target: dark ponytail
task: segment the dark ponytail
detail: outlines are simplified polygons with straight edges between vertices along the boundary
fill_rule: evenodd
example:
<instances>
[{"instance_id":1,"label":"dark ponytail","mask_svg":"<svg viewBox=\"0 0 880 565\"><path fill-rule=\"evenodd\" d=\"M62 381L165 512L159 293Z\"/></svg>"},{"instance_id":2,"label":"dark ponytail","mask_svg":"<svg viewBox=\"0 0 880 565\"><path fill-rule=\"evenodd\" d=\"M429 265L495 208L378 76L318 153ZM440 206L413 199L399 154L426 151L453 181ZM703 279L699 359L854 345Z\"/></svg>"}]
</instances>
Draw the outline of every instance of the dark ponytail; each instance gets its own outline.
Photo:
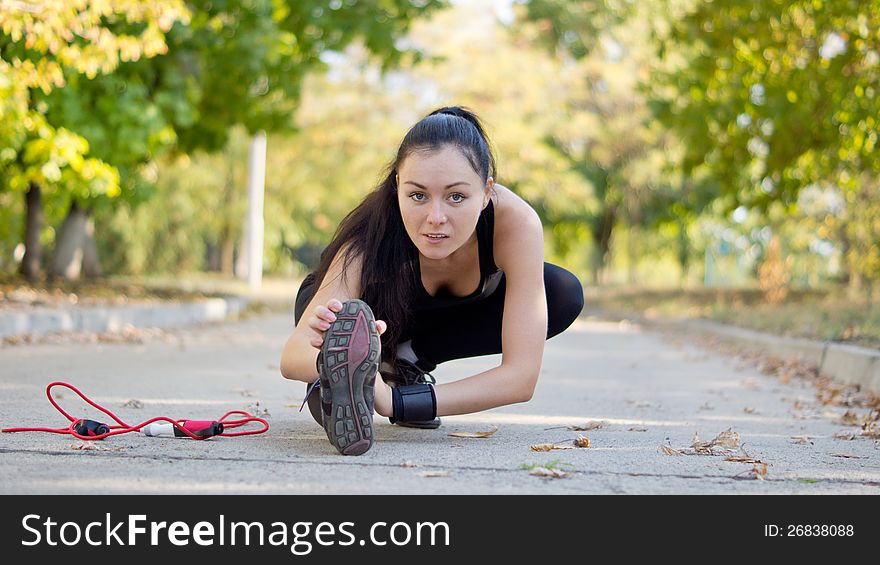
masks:
<instances>
[{"instance_id":1,"label":"dark ponytail","mask_svg":"<svg viewBox=\"0 0 880 565\"><path fill-rule=\"evenodd\" d=\"M386 168L382 182L353 210L342 220L331 242L323 252L315 274L317 285L322 284L331 263L338 253L344 249L343 274L354 259L361 258L361 298L370 305L377 319L385 320L389 327L382 337L383 359L393 362L396 357L396 349L409 322L411 305L416 283L418 251L406 231L397 199L397 173L404 160L414 152L437 150L447 145L455 146L462 152L475 172L485 181L490 176L495 176L495 159L483 126L475 114L466 108L454 106L437 109L418 122L409 130L401 143L395 158Z\"/></svg>"}]
</instances>

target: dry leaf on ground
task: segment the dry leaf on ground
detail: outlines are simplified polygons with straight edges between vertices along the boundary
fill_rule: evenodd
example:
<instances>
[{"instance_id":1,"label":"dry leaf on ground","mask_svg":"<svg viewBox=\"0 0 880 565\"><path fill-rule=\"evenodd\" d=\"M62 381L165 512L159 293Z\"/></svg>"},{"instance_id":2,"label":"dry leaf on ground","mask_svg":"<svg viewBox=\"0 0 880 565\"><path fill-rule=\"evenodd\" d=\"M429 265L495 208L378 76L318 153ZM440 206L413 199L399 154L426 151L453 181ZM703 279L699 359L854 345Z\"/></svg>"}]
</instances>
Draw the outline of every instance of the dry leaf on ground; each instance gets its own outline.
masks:
<instances>
[{"instance_id":1,"label":"dry leaf on ground","mask_svg":"<svg viewBox=\"0 0 880 565\"><path fill-rule=\"evenodd\" d=\"M589 448L590 444L588 437L584 436L578 436L574 441L574 446L581 448Z\"/></svg>"},{"instance_id":2,"label":"dry leaf on ground","mask_svg":"<svg viewBox=\"0 0 880 565\"><path fill-rule=\"evenodd\" d=\"M868 457L863 456L860 456L852 453L834 453L829 455L833 456L831 457L850 458L864 459Z\"/></svg>"},{"instance_id":3,"label":"dry leaf on ground","mask_svg":"<svg viewBox=\"0 0 880 565\"><path fill-rule=\"evenodd\" d=\"M751 456L747 455L743 455L729 456L725 457L724 461L736 462L745 463L749 463L756 464L764 462Z\"/></svg>"},{"instance_id":4,"label":"dry leaf on ground","mask_svg":"<svg viewBox=\"0 0 880 565\"><path fill-rule=\"evenodd\" d=\"M532 451L541 452L546 452L551 451L555 449L572 449L572 446L564 447L559 447L554 444L546 443L542 443L544 444L539 444L531 445L530 448Z\"/></svg>"},{"instance_id":5,"label":"dry leaf on ground","mask_svg":"<svg viewBox=\"0 0 880 565\"><path fill-rule=\"evenodd\" d=\"M109 447L105 446L101 446L94 443L83 443L81 444L72 444L68 447L73 450L100 451L111 451L120 452L125 448L123 446Z\"/></svg>"},{"instance_id":6,"label":"dry leaf on ground","mask_svg":"<svg viewBox=\"0 0 880 565\"><path fill-rule=\"evenodd\" d=\"M543 467L536 467L529 472L530 475L542 477L547 478L553 478L557 479L569 477L569 473L565 471L559 469Z\"/></svg>"},{"instance_id":7,"label":"dry leaf on ground","mask_svg":"<svg viewBox=\"0 0 880 565\"><path fill-rule=\"evenodd\" d=\"M122 407L138 409L142 409L144 406L143 402L140 401L136 399L130 399L130 400L123 404Z\"/></svg>"},{"instance_id":8,"label":"dry leaf on ground","mask_svg":"<svg viewBox=\"0 0 880 565\"><path fill-rule=\"evenodd\" d=\"M498 431L498 426L493 426L490 430L483 432L453 432L448 434L448 436L463 438L484 438L488 437L492 435Z\"/></svg>"},{"instance_id":9,"label":"dry leaf on ground","mask_svg":"<svg viewBox=\"0 0 880 565\"><path fill-rule=\"evenodd\" d=\"M645 432L647 431L647 428L643 427L631 427L626 431Z\"/></svg>"},{"instance_id":10,"label":"dry leaf on ground","mask_svg":"<svg viewBox=\"0 0 880 565\"><path fill-rule=\"evenodd\" d=\"M682 452L670 446L665 444L661 444L660 447L661 451L667 455L679 456L684 454Z\"/></svg>"},{"instance_id":11,"label":"dry leaf on ground","mask_svg":"<svg viewBox=\"0 0 880 565\"><path fill-rule=\"evenodd\" d=\"M859 426L862 424L862 420L860 418L857 413L856 413L851 410L847 410L840 418L837 423L841 425L854 426Z\"/></svg>"},{"instance_id":12,"label":"dry leaf on ground","mask_svg":"<svg viewBox=\"0 0 880 565\"><path fill-rule=\"evenodd\" d=\"M419 466L415 463L408 461L401 463L400 467L409 468L415 467Z\"/></svg>"},{"instance_id":13,"label":"dry leaf on ground","mask_svg":"<svg viewBox=\"0 0 880 565\"><path fill-rule=\"evenodd\" d=\"M739 446L740 439L740 435L729 428L719 434L709 442L702 442L696 431L692 442L692 447L695 453L713 455L715 448L726 449L732 449Z\"/></svg>"},{"instance_id":14,"label":"dry leaf on ground","mask_svg":"<svg viewBox=\"0 0 880 565\"><path fill-rule=\"evenodd\" d=\"M836 439L838 439L850 441L855 439L855 434L851 432L837 432L839 433L835 433L833 437Z\"/></svg>"},{"instance_id":15,"label":"dry leaf on ground","mask_svg":"<svg viewBox=\"0 0 880 565\"><path fill-rule=\"evenodd\" d=\"M589 439L585 436L578 436L577 438L571 441L552 443L546 443L531 445L530 450L538 452L546 452L556 450L566 450L580 448L589 448Z\"/></svg>"},{"instance_id":16,"label":"dry leaf on ground","mask_svg":"<svg viewBox=\"0 0 880 565\"><path fill-rule=\"evenodd\" d=\"M811 441L810 442L811 436L803 435L801 436L791 436L791 439L796 440L792 443L799 444L808 444L812 445L815 443Z\"/></svg>"},{"instance_id":17,"label":"dry leaf on ground","mask_svg":"<svg viewBox=\"0 0 880 565\"><path fill-rule=\"evenodd\" d=\"M761 462L755 464L753 468L747 472L747 475L756 480L764 480L764 478L768 472L768 464Z\"/></svg>"},{"instance_id":18,"label":"dry leaf on ground","mask_svg":"<svg viewBox=\"0 0 880 565\"><path fill-rule=\"evenodd\" d=\"M580 426L575 425L568 428L573 431L588 431L596 429L600 429L606 427L607 422L603 421L597 421L591 420Z\"/></svg>"}]
</instances>

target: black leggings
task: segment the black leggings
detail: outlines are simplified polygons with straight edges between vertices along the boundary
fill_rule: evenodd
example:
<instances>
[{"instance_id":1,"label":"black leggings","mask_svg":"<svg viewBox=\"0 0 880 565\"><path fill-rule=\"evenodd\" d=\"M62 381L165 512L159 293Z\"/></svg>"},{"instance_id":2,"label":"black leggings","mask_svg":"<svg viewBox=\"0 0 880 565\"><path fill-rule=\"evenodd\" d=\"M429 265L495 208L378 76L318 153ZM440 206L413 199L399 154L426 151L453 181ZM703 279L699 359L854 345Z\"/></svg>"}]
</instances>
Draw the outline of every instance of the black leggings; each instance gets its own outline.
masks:
<instances>
[{"instance_id":1,"label":"black leggings","mask_svg":"<svg viewBox=\"0 0 880 565\"><path fill-rule=\"evenodd\" d=\"M502 353L502 323L506 284L504 274L496 290L484 299L465 304L419 311L415 312L408 328L402 333L401 342L411 339L413 348L422 366L433 366L450 360ZM577 278L566 269L544 262L544 280L548 311L548 339L562 332L570 326L580 313L584 305L584 291ZM300 286L295 303L295 323L298 323L315 292L315 282L313 274L309 274Z\"/></svg>"}]
</instances>

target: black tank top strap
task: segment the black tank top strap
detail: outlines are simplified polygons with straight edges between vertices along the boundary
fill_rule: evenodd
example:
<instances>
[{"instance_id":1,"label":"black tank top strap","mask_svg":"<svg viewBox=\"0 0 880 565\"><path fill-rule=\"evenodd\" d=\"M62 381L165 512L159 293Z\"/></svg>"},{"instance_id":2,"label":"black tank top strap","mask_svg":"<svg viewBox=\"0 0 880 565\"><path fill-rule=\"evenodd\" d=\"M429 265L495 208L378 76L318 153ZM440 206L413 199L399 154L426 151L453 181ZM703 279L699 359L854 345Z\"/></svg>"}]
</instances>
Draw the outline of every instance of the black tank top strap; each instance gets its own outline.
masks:
<instances>
[{"instance_id":1,"label":"black tank top strap","mask_svg":"<svg viewBox=\"0 0 880 565\"><path fill-rule=\"evenodd\" d=\"M499 270L494 261L493 238L494 240L494 206L491 198L486 208L482 211L476 227L478 240L481 281L485 281L486 277Z\"/></svg>"}]
</instances>

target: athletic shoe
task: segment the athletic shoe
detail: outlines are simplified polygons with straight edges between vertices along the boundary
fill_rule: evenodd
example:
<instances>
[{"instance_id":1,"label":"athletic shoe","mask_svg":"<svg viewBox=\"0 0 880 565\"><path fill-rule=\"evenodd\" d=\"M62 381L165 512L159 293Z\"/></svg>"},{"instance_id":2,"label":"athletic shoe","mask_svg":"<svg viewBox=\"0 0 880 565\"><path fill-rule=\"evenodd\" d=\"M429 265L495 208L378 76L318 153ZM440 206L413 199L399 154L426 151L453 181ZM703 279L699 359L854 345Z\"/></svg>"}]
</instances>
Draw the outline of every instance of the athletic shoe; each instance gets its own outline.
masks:
<instances>
[{"instance_id":1,"label":"athletic shoe","mask_svg":"<svg viewBox=\"0 0 880 565\"><path fill-rule=\"evenodd\" d=\"M336 319L324 335L324 341L317 360L320 385L320 397L322 406L322 422L330 442L344 455L361 455L371 448L373 440L373 429L372 422L375 379L381 354L381 344L373 313L366 303L357 299L344 301L341 312L336 313Z\"/></svg>"}]
</instances>

